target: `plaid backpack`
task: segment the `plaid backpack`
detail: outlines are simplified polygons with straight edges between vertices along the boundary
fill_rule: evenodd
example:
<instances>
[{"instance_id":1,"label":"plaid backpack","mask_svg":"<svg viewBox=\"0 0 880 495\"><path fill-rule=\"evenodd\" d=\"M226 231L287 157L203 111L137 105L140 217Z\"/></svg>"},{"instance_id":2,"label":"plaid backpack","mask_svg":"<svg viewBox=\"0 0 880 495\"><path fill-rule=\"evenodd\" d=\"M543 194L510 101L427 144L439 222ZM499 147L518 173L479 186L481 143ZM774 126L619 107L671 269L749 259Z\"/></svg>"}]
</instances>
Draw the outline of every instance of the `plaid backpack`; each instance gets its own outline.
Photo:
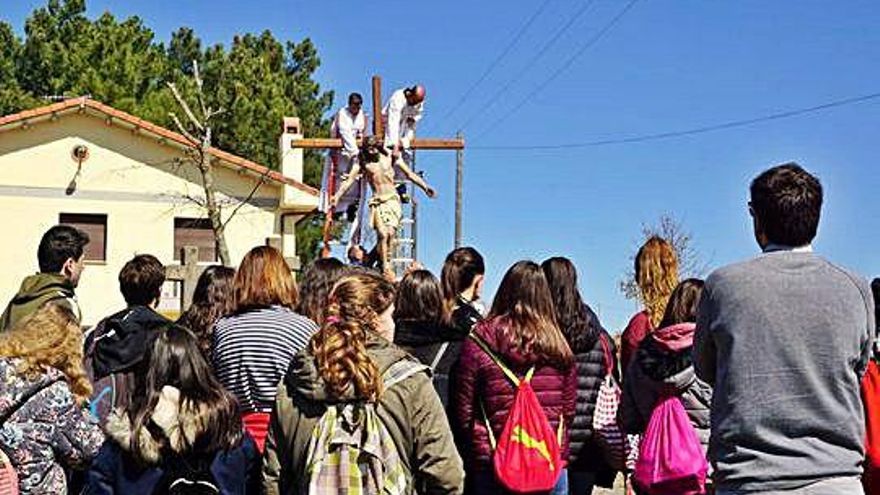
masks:
<instances>
[{"instance_id":1,"label":"plaid backpack","mask_svg":"<svg viewBox=\"0 0 880 495\"><path fill-rule=\"evenodd\" d=\"M392 437L378 415L375 402L348 402L329 405L315 427L307 450L306 461L307 493L314 495L322 494L359 495L387 494L393 495L406 493L409 474L401 461ZM387 390L417 373L429 371L429 367L407 360L401 360L389 367L383 375L383 390Z\"/></svg>"}]
</instances>

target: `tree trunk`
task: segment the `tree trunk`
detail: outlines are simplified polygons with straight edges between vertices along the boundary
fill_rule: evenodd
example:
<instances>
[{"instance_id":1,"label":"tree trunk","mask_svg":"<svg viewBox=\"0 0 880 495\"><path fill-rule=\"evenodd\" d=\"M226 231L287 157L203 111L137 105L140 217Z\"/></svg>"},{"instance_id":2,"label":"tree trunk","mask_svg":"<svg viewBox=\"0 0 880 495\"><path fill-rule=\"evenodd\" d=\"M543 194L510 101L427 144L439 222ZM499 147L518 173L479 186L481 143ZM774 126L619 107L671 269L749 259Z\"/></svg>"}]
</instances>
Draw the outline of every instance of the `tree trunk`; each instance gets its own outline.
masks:
<instances>
[{"instance_id":1,"label":"tree trunk","mask_svg":"<svg viewBox=\"0 0 880 495\"><path fill-rule=\"evenodd\" d=\"M208 151L211 145L211 129L206 127L203 140L199 150L199 168L201 172L203 184L205 192L207 213L210 220L221 264L225 266L231 266L231 262L229 253L225 238L225 227L222 221L220 209L216 201L213 174L213 169Z\"/></svg>"}]
</instances>

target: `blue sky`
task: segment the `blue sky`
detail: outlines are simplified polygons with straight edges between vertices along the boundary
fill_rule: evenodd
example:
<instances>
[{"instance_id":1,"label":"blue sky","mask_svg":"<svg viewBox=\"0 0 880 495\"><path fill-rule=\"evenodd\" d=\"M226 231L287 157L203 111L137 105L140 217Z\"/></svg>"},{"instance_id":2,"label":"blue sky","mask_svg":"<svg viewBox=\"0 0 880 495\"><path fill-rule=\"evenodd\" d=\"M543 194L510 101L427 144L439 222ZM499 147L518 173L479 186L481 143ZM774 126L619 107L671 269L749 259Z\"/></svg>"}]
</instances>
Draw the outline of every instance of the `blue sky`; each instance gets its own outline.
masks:
<instances>
[{"instance_id":1,"label":"blue sky","mask_svg":"<svg viewBox=\"0 0 880 495\"><path fill-rule=\"evenodd\" d=\"M489 295L506 269L518 259L566 255L578 264L585 296L611 331L620 330L637 307L616 289L638 243L640 227L666 213L676 216L693 235L699 253L713 268L757 253L746 208L748 181L768 165L795 160L818 175L826 188L826 202L816 248L831 259L870 277L880 275L880 260L874 250L880 242L880 219L873 201L880 186L877 158L880 151L880 99L755 125L666 140L557 150L500 150L477 147L588 142L689 129L812 106L880 91L880 5L873 1L753 0L714 2L699 0L641 0L575 59L571 58L629 4L621 0L550 0L506 57L450 118L444 118L541 5L543 1L319 2L268 0L155 0L151 2L88 0L90 16L108 10L120 17L139 15L164 41L177 26L192 26L203 41L228 43L235 33L269 30L282 39L313 39L323 62L316 76L325 88L336 90L339 104L350 90L369 94L369 75L379 73L385 78L385 92L416 80L428 86L428 100L421 135L450 136L461 124L470 148L465 153L465 240L487 256ZM437 271L452 244L454 153L422 152L417 162L441 193L437 201L421 200L420 256L428 267ZM44 1L4 0L0 16L21 31L25 17ZM483 107L513 79L491 108ZM536 54L555 36L556 40L537 58ZM498 117L511 116L495 126Z\"/></svg>"}]
</instances>

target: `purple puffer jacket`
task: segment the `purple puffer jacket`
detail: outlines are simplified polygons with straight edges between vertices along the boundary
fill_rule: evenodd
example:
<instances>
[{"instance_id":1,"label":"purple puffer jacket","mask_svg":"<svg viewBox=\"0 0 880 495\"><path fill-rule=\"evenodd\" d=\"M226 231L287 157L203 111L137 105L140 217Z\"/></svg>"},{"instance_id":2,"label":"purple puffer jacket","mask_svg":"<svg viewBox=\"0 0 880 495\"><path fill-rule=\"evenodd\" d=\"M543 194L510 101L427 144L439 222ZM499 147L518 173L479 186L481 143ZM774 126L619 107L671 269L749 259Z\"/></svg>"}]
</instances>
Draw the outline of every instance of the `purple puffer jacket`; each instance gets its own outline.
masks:
<instances>
[{"instance_id":1,"label":"purple puffer jacket","mask_svg":"<svg viewBox=\"0 0 880 495\"><path fill-rule=\"evenodd\" d=\"M453 387L455 420L463 443L458 446L466 465L473 469L482 470L491 464L491 449L481 406L482 402L496 438L500 436L515 395L515 387L491 358L470 339L465 339L462 349ZM550 366L541 366L536 369L531 382L532 387L548 418L553 429L557 429L560 417L564 417L565 424L561 454L563 459L569 459L569 429L574 416L577 385L576 366L564 372ZM498 319L482 321L473 331L484 340L519 377L524 376L531 365L509 342L503 341Z\"/></svg>"}]
</instances>

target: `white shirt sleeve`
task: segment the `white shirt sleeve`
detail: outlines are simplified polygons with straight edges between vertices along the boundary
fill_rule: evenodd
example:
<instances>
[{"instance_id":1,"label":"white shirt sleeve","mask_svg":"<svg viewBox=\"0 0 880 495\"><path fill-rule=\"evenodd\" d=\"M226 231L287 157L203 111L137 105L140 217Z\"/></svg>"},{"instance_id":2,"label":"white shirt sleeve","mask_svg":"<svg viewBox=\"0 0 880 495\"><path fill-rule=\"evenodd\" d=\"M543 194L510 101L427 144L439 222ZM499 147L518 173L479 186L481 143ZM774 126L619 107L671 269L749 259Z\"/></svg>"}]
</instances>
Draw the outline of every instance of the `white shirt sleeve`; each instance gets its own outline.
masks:
<instances>
[{"instance_id":1,"label":"white shirt sleeve","mask_svg":"<svg viewBox=\"0 0 880 495\"><path fill-rule=\"evenodd\" d=\"M397 90L391 97L388 102L384 112L387 119L386 126L387 124L384 140L386 147L392 147L396 145L401 136L401 119L403 111L406 105L406 100L402 90Z\"/></svg>"},{"instance_id":2,"label":"white shirt sleeve","mask_svg":"<svg viewBox=\"0 0 880 495\"><path fill-rule=\"evenodd\" d=\"M335 134L343 140L343 154L348 157L352 157L358 155L357 134L357 128L355 122L348 113L348 111L344 108L337 113L334 123Z\"/></svg>"},{"instance_id":3,"label":"white shirt sleeve","mask_svg":"<svg viewBox=\"0 0 880 495\"><path fill-rule=\"evenodd\" d=\"M422 119L423 103L420 103L414 106L406 106L405 116L406 118L403 124L403 132L401 136L402 147L409 150L411 143L415 136L416 125Z\"/></svg>"}]
</instances>

